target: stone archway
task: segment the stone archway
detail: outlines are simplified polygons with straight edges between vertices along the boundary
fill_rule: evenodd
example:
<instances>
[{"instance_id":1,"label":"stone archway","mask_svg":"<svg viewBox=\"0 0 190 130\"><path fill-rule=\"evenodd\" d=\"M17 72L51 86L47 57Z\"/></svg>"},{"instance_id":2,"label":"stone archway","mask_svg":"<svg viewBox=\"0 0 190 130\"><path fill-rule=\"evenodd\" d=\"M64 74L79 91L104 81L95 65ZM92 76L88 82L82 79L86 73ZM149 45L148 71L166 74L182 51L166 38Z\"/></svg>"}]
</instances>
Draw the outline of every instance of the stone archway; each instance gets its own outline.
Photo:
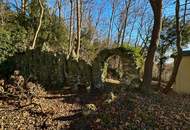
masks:
<instances>
[{"instance_id":1,"label":"stone archway","mask_svg":"<svg viewBox=\"0 0 190 130\"><path fill-rule=\"evenodd\" d=\"M103 77L102 77L105 70L104 70L105 68L104 67L107 59L112 56L115 55L116 55L120 56L123 66L123 80L124 80L126 85L129 86L138 87L140 84L139 68L137 67L136 60L134 54L134 53L132 50L121 47L120 48L110 49L105 49L99 52L97 56L93 62L92 67L92 81L93 87L97 88L101 88L104 87L104 81Z\"/></svg>"},{"instance_id":2,"label":"stone archway","mask_svg":"<svg viewBox=\"0 0 190 130\"><path fill-rule=\"evenodd\" d=\"M108 82L118 83L122 82L123 76L123 65L121 59L122 58L118 55L113 55L109 57L108 57L106 61L105 60L106 64L105 62L104 72L102 76L103 77L103 81Z\"/></svg>"}]
</instances>

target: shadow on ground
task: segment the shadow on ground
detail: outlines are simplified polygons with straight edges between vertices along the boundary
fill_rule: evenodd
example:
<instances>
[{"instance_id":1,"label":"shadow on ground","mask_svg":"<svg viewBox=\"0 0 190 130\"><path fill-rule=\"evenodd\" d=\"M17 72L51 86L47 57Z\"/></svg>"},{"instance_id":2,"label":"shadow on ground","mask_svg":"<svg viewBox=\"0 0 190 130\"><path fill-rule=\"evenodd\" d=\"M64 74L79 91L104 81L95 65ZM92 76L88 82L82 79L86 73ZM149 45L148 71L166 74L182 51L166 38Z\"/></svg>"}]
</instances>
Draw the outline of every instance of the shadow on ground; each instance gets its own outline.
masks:
<instances>
[{"instance_id":1,"label":"shadow on ground","mask_svg":"<svg viewBox=\"0 0 190 130\"><path fill-rule=\"evenodd\" d=\"M83 107L87 104L96 104L98 108L99 107L103 104L107 97L109 93L113 91L117 91L119 92L122 87L125 87L124 84L120 84L108 83L108 82L104 84L108 87L106 87L105 91L94 91L90 92L83 90L79 89L78 91L68 90L61 92L62 96L48 97L51 98L61 98L62 101L65 102L72 104L80 104L82 107L82 109L73 111L75 114L70 116L62 116L55 118L54 119L54 120L63 121L71 121L71 124L69 130L92 130L92 127L90 126L91 122L92 121L88 119L90 118L91 119L96 115L91 114L87 116L83 114Z\"/></svg>"}]
</instances>

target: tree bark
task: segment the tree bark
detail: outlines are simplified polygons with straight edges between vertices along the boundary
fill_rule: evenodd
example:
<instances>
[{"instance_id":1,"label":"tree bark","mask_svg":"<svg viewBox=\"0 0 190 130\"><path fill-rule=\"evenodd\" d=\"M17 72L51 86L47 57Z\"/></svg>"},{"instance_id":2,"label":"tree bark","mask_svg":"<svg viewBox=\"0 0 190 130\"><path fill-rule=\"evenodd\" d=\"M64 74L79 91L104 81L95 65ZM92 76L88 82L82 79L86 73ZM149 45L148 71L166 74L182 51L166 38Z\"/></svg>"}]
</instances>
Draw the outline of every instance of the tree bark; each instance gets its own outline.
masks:
<instances>
[{"instance_id":1,"label":"tree bark","mask_svg":"<svg viewBox=\"0 0 190 130\"><path fill-rule=\"evenodd\" d=\"M181 35L180 22L180 18L179 14L180 8L180 0L176 0L176 15L175 13L176 17L176 33L177 37L176 41L177 51L177 57L175 58L173 71L169 81L165 89L164 88L164 93L168 93L172 86L175 81L177 75L178 69L180 65L182 57L182 53L181 42Z\"/></svg>"},{"instance_id":2,"label":"tree bark","mask_svg":"<svg viewBox=\"0 0 190 130\"><path fill-rule=\"evenodd\" d=\"M68 60L72 52L73 41L73 37L74 25L74 18L73 11L74 13L73 6L73 0L70 0L70 11L71 9L70 14L70 26L69 39L69 47L67 57Z\"/></svg>"},{"instance_id":3,"label":"tree bark","mask_svg":"<svg viewBox=\"0 0 190 130\"><path fill-rule=\"evenodd\" d=\"M159 89L161 87L162 75L163 69L163 65L160 61L159 67L159 71L158 84Z\"/></svg>"},{"instance_id":4,"label":"tree bark","mask_svg":"<svg viewBox=\"0 0 190 130\"><path fill-rule=\"evenodd\" d=\"M104 6L104 1L102 5L99 9L97 19L95 23L95 29L94 27L95 32L94 30L92 33L92 37L90 41L90 44L93 45L94 43L95 38L95 34L96 32L95 31L96 31L100 21L101 16Z\"/></svg>"},{"instance_id":5,"label":"tree bark","mask_svg":"<svg viewBox=\"0 0 190 130\"><path fill-rule=\"evenodd\" d=\"M110 39L112 31L112 24L114 12L114 9L112 9L112 11L110 19L108 33L108 37L107 46L111 45L110 44L110 40L112 39Z\"/></svg>"},{"instance_id":6,"label":"tree bark","mask_svg":"<svg viewBox=\"0 0 190 130\"><path fill-rule=\"evenodd\" d=\"M76 0L77 14L77 41L76 56L76 60L78 61L80 54L80 43L81 29L81 1L80 0Z\"/></svg>"},{"instance_id":7,"label":"tree bark","mask_svg":"<svg viewBox=\"0 0 190 130\"><path fill-rule=\"evenodd\" d=\"M114 0L112 4L112 8L111 15L109 23L108 36L108 40L107 38L108 42L107 40L107 46L109 47L111 43L110 42L112 39L112 29L114 17L116 5L118 1L116 0Z\"/></svg>"},{"instance_id":8,"label":"tree bark","mask_svg":"<svg viewBox=\"0 0 190 130\"><path fill-rule=\"evenodd\" d=\"M58 0L58 4L59 14L59 23L61 23L61 13L62 5L62 1L60 0Z\"/></svg>"},{"instance_id":9,"label":"tree bark","mask_svg":"<svg viewBox=\"0 0 190 130\"><path fill-rule=\"evenodd\" d=\"M145 62L144 73L142 85L142 91L143 89L146 93L147 90L147 93L150 89L151 84L152 80L152 73L154 62L155 51L156 51L160 35L161 26L162 16L162 0L149 0L154 13L154 23L152 33L150 47L149 45L147 57Z\"/></svg>"},{"instance_id":10,"label":"tree bark","mask_svg":"<svg viewBox=\"0 0 190 130\"><path fill-rule=\"evenodd\" d=\"M163 56L160 56L160 57L159 61L160 59L159 63L159 70L158 83L158 87L160 88L161 87L162 75L164 62L163 59L164 61ZM161 47L161 51L163 50L163 47ZM161 52L161 53L162 53L163 52Z\"/></svg>"},{"instance_id":11,"label":"tree bark","mask_svg":"<svg viewBox=\"0 0 190 130\"><path fill-rule=\"evenodd\" d=\"M21 3L22 1L21 6L21 13L22 15L26 15L26 10L27 4L27 0L22 0Z\"/></svg>"},{"instance_id":12,"label":"tree bark","mask_svg":"<svg viewBox=\"0 0 190 130\"><path fill-rule=\"evenodd\" d=\"M131 0L130 0L126 3L127 5L126 9L127 7L126 14L124 22L123 34L122 35L121 46L123 46L124 42L125 35L127 23L128 19L129 9L131 5Z\"/></svg>"},{"instance_id":13,"label":"tree bark","mask_svg":"<svg viewBox=\"0 0 190 130\"><path fill-rule=\"evenodd\" d=\"M44 13L44 8L41 0L39 0L39 2L41 10L40 16L39 23L37 30L34 37L32 47L29 49L34 49L36 44L36 40L41 27L43 15Z\"/></svg>"},{"instance_id":14,"label":"tree bark","mask_svg":"<svg viewBox=\"0 0 190 130\"><path fill-rule=\"evenodd\" d=\"M126 4L125 11L125 16L123 21L122 19L123 23L122 21L121 26L118 33L118 42L117 43L121 45L119 46L122 46L124 41L125 33L127 24L129 9L131 4L131 0L127 1L125 1L125 6Z\"/></svg>"},{"instance_id":15,"label":"tree bark","mask_svg":"<svg viewBox=\"0 0 190 130\"><path fill-rule=\"evenodd\" d=\"M184 26L186 22L186 18L187 10L188 0L185 0L184 15L183 16L183 24Z\"/></svg>"}]
</instances>

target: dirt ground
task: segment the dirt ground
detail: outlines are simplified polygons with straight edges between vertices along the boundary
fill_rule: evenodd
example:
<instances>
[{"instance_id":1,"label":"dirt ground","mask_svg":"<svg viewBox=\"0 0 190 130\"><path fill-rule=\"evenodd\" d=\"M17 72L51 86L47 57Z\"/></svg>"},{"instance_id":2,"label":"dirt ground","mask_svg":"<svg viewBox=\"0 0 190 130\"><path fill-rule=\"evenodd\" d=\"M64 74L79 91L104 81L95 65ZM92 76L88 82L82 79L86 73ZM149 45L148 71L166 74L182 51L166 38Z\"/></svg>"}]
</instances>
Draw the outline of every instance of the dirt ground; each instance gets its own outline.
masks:
<instances>
[{"instance_id":1,"label":"dirt ground","mask_svg":"<svg viewBox=\"0 0 190 130\"><path fill-rule=\"evenodd\" d=\"M127 88L117 82L105 84L108 86L106 90L102 92L97 92L89 93L83 89L73 90L72 87L66 87L61 90L51 91L47 91L39 84L28 81L23 82L24 80L22 76L15 74L8 81L0 80L0 126L1 130L32 130L36 129L58 130L121 130L130 129L128 130L138 129L143 129L147 130L154 129L165 129L188 130L190 127L190 95L179 95L173 92L167 95L162 94L158 91L153 91L151 94L147 95L135 89Z\"/></svg>"}]
</instances>

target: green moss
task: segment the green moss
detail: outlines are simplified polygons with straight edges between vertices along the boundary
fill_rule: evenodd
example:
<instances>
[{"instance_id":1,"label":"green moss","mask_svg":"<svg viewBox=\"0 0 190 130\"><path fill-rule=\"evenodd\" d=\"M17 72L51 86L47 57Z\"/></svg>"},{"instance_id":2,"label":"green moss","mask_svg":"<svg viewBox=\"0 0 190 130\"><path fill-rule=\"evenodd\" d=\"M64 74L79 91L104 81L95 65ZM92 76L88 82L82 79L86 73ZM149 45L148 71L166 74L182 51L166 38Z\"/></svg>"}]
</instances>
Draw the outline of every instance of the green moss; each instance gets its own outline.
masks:
<instances>
[{"instance_id":1,"label":"green moss","mask_svg":"<svg viewBox=\"0 0 190 130\"><path fill-rule=\"evenodd\" d=\"M123 65L123 70L117 70L119 71L121 76L123 77L127 84L133 86L133 84L131 84L134 79L139 79L139 69L142 65L140 64L142 63L141 61L142 59L138 50L136 50L133 48L127 48L122 47L118 48L110 49L105 49L99 52L99 53L93 62L92 66L93 74L92 72L93 78L93 82L94 86L99 86L97 87L104 86L103 83L107 74L107 60L110 56L117 55L121 57L121 62L122 60L124 67Z\"/></svg>"},{"instance_id":2,"label":"green moss","mask_svg":"<svg viewBox=\"0 0 190 130\"><path fill-rule=\"evenodd\" d=\"M108 63L105 63L103 67L102 69L101 67L102 71L101 69L102 73L101 77L104 83L105 80L107 75Z\"/></svg>"},{"instance_id":3,"label":"green moss","mask_svg":"<svg viewBox=\"0 0 190 130\"><path fill-rule=\"evenodd\" d=\"M141 49L140 47L135 47L128 44L124 44L123 48L125 48L129 50L131 50L131 52L134 56L135 62L136 62L137 68L142 68L143 64L143 57L140 53Z\"/></svg>"}]
</instances>

